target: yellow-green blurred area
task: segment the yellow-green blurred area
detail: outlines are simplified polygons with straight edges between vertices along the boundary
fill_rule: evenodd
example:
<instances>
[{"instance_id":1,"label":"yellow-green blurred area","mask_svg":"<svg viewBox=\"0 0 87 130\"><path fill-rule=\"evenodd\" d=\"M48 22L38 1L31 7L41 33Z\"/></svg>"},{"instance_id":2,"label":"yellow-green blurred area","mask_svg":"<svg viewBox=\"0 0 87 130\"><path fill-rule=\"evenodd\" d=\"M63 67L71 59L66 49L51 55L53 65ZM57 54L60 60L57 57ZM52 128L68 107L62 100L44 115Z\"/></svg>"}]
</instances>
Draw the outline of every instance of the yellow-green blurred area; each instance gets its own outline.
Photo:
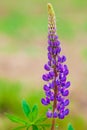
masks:
<instances>
[{"instance_id":1,"label":"yellow-green blurred area","mask_svg":"<svg viewBox=\"0 0 87 130\"><path fill-rule=\"evenodd\" d=\"M47 5L48 1L52 3L56 14L57 30L58 35L61 42L62 50L62 54L66 55L67 59L67 64L69 67L70 73L67 79L71 81L70 95L69 97L71 102L69 107L70 109L70 115L63 120L57 120L60 130L66 130L68 124L70 121L76 130L87 130L87 0L0 0L0 130L10 130L14 128L14 124L9 121L5 116L5 112L11 113L23 117L25 120L21 107L21 103L22 99L27 100L31 106L35 103L39 105L39 110L41 114L48 108L41 105L41 98L44 97L43 85L44 83L41 78L43 73L45 72L43 68L44 65L47 61L47 30L48 22Z\"/></svg>"}]
</instances>

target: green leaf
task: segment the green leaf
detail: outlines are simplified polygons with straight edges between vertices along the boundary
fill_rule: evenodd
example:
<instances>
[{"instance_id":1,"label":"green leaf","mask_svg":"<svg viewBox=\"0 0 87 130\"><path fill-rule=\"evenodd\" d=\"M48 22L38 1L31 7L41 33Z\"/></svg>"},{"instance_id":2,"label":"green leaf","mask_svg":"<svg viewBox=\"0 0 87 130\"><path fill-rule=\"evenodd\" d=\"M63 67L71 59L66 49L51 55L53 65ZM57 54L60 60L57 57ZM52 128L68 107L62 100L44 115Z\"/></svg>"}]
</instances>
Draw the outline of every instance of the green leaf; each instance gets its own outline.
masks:
<instances>
[{"instance_id":1,"label":"green leaf","mask_svg":"<svg viewBox=\"0 0 87 130\"><path fill-rule=\"evenodd\" d=\"M18 117L13 115L11 115L7 113L6 112L6 116L8 117L8 120L9 118L12 122L25 124L28 123Z\"/></svg>"},{"instance_id":2,"label":"green leaf","mask_svg":"<svg viewBox=\"0 0 87 130\"><path fill-rule=\"evenodd\" d=\"M36 105L34 105L32 109L32 121L33 121L37 118L38 112L38 106Z\"/></svg>"},{"instance_id":3,"label":"green leaf","mask_svg":"<svg viewBox=\"0 0 87 130\"><path fill-rule=\"evenodd\" d=\"M26 127L27 126L20 126L13 129L14 130L19 130Z\"/></svg>"},{"instance_id":4,"label":"green leaf","mask_svg":"<svg viewBox=\"0 0 87 130\"><path fill-rule=\"evenodd\" d=\"M68 124L68 130L74 130L74 127L73 129L72 124Z\"/></svg>"},{"instance_id":5,"label":"green leaf","mask_svg":"<svg viewBox=\"0 0 87 130\"><path fill-rule=\"evenodd\" d=\"M27 127L26 130L29 130L29 127Z\"/></svg>"},{"instance_id":6,"label":"green leaf","mask_svg":"<svg viewBox=\"0 0 87 130\"><path fill-rule=\"evenodd\" d=\"M29 126L25 129L28 130L29 130L29 129L31 125L32 124L28 125Z\"/></svg>"},{"instance_id":7,"label":"green leaf","mask_svg":"<svg viewBox=\"0 0 87 130\"><path fill-rule=\"evenodd\" d=\"M31 111L30 108L28 104L24 99L22 102L22 104L23 110L26 116L28 117Z\"/></svg>"},{"instance_id":8,"label":"green leaf","mask_svg":"<svg viewBox=\"0 0 87 130\"><path fill-rule=\"evenodd\" d=\"M32 125L32 130L39 130L37 126L36 125Z\"/></svg>"},{"instance_id":9,"label":"green leaf","mask_svg":"<svg viewBox=\"0 0 87 130\"><path fill-rule=\"evenodd\" d=\"M34 122L36 123L39 124L37 123L41 123L46 120L47 120L47 117L41 117Z\"/></svg>"}]
</instances>

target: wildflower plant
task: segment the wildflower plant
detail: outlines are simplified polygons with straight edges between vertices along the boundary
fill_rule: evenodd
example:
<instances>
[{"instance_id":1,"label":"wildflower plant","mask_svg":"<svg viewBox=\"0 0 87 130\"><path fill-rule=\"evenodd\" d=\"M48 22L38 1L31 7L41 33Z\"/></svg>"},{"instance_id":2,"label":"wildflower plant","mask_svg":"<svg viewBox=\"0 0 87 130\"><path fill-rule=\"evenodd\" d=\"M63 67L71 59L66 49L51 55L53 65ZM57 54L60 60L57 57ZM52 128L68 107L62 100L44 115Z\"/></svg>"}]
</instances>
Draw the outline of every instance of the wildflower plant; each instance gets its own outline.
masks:
<instances>
[{"instance_id":1,"label":"wildflower plant","mask_svg":"<svg viewBox=\"0 0 87 130\"><path fill-rule=\"evenodd\" d=\"M6 113L6 115L8 118L9 119L13 122L18 124L20 125L12 130L19 130L23 129L26 130L24 129L29 130L29 129L36 130L44 130L49 127L51 126L51 124L47 124L43 122L48 119L46 118L47 117L42 114L39 114L39 112L38 105L34 104L32 108L30 106L24 99L22 102L22 106L25 117L26 115L26 120L25 120L20 117Z\"/></svg>"},{"instance_id":2,"label":"wildflower plant","mask_svg":"<svg viewBox=\"0 0 87 130\"><path fill-rule=\"evenodd\" d=\"M60 56L61 49L60 42L57 34L56 33L56 22L55 13L51 4L49 2L48 7L48 49L48 60L47 64L44 65L44 69L49 73L43 74L42 79L47 82L43 87L43 88L45 92L46 97L41 99L42 104L45 105L49 105L49 103L52 107L52 109L49 108L46 114L48 118L53 118L52 126L52 130L54 130L55 118L64 119L69 113L69 109L67 107L69 104L69 99L66 97L69 95L69 91L68 89L70 86L70 81L67 81L67 76L69 73L69 71L67 65L65 63L66 59L65 55Z\"/></svg>"},{"instance_id":3,"label":"wildflower plant","mask_svg":"<svg viewBox=\"0 0 87 130\"><path fill-rule=\"evenodd\" d=\"M15 116L14 115L6 114L7 117L13 122L20 124L21 125L17 127L13 130L27 129L26 130L32 129L33 130L46 130L50 129L47 127L51 127L51 130L55 130L56 123L55 120L56 118L63 119L69 114L69 110L67 106L69 105L69 99L66 97L69 95L69 91L68 89L70 86L70 81L67 81L67 76L69 73L68 67L65 63L66 59L65 55L60 56L61 49L60 42L57 34L56 23L55 13L51 4L49 2L48 5L48 48L47 46L48 52L48 60L47 64L44 65L44 69L49 73L43 74L42 79L47 82L44 84L43 88L45 92L46 97L41 99L42 104L46 106L49 105L48 111L42 115L39 114L39 110L37 105L35 105L31 108L28 103L24 100L22 102L22 106L24 113L28 120L25 120ZM48 118L52 118L52 124L44 123L44 121L48 119L49 120ZM74 130L71 124L68 125L68 130Z\"/></svg>"}]
</instances>

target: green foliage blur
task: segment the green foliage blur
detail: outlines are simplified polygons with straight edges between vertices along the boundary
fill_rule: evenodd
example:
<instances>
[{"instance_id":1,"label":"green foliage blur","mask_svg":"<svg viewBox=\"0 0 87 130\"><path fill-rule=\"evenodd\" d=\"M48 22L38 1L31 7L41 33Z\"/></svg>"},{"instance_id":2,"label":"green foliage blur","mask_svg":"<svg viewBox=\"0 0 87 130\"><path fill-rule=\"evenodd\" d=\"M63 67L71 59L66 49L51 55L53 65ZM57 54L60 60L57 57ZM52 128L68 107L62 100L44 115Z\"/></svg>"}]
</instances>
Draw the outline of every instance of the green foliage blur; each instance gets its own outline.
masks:
<instances>
[{"instance_id":1,"label":"green foliage blur","mask_svg":"<svg viewBox=\"0 0 87 130\"><path fill-rule=\"evenodd\" d=\"M41 103L41 98L44 97L43 84L41 79L41 75L43 72L43 66L47 59L46 56L47 51L45 50L47 46L47 24L48 20L47 15L47 3L50 2L52 3L56 14L56 18L57 28L58 35L61 40L62 41L65 53L68 56L67 61L69 58L69 66L71 66L71 74L70 79L72 84L79 88L76 89L77 97L78 100L74 99L74 91L71 99L71 114L62 121L57 119L57 123L59 124L59 130L67 130L67 125L70 121L75 129L76 130L87 130L87 117L82 116L86 106L86 98L84 98L85 93L87 89L87 78L86 80L87 74L87 0L63 0L65 1L57 0L6 0L8 1L2 0L4 1L0 1L0 130L12 130L16 126L12 123L6 118L5 113L10 113L22 117L24 120L25 118L21 109L21 101L24 99L29 103L31 107L35 104L38 104L39 108L39 112L42 113L46 111L48 107L44 107ZM84 91L82 96L84 97L80 98L78 92L80 89ZM79 107L78 102L81 104L81 108ZM20 68L21 63L24 65ZM47 123L51 122L50 118ZM71 88L75 90L75 87ZM82 102L79 100L84 100ZM84 116L87 113L85 112ZM26 67L29 66L30 68ZM77 108L77 110L74 109Z\"/></svg>"}]
</instances>

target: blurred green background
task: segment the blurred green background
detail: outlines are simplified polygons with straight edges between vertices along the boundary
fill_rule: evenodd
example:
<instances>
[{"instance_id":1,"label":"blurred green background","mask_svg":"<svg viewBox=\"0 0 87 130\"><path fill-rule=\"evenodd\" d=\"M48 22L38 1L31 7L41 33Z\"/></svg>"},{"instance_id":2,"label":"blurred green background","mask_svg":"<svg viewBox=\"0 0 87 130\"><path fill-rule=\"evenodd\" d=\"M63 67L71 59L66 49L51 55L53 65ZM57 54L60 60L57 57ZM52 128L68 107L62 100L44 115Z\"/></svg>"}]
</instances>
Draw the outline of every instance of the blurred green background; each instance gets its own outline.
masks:
<instances>
[{"instance_id":1,"label":"blurred green background","mask_svg":"<svg viewBox=\"0 0 87 130\"><path fill-rule=\"evenodd\" d=\"M70 70L70 74L68 78L72 84L70 90L70 98L71 102L70 106L70 115L62 121L58 120L60 130L65 130L67 127L67 123L71 122L75 128L75 130L87 130L87 0L30 0L0 0L0 130L10 130L14 128L14 124L9 121L5 116L5 112L13 113L20 116L24 118L21 109L21 103L22 99L26 99L30 104L31 106L35 103L39 104L40 114L48 108L43 106L42 106L40 101L44 94L42 87L44 83L41 78L41 77L44 72L43 66L47 61L47 28L48 24L47 9L47 3L50 2L52 3L56 14L57 30L61 43L62 49L62 53L67 56L67 63Z\"/></svg>"}]
</instances>

